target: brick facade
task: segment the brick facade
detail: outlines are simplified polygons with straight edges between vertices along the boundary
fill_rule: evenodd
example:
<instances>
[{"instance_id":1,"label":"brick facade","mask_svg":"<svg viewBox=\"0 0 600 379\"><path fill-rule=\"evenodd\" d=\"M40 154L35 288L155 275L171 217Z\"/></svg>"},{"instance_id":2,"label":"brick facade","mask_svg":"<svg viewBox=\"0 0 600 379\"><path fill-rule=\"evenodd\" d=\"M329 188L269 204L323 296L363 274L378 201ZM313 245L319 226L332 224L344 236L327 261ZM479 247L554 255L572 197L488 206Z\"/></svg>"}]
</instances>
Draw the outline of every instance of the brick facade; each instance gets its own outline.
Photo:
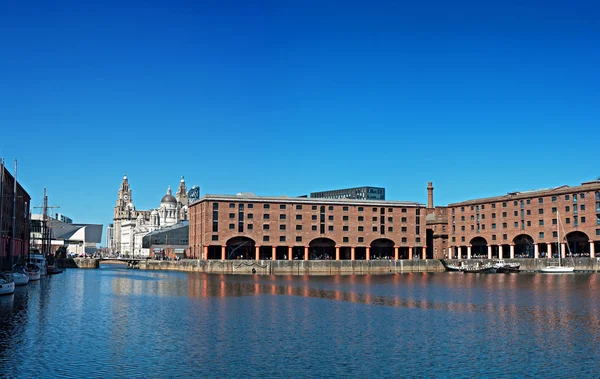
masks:
<instances>
[{"instance_id":1,"label":"brick facade","mask_svg":"<svg viewBox=\"0 0 600 379\"><path fill-rule=\"evenodd\" d=\"M268 259L295 258L313 259L317 247L322 247L328 259L352 259L354 253L357 260L364 254L364 259L386 258L390 259L422 256L426 243L425 205L418 203L406 202L345 200L275 197L208 195L190 206L190 253L192 257L202 259L224 257L228 260L239 256L237 252L231 255L232 243L236 237L250 238L244 246L245 257L257 258L247 246L253 245L259 256L274 254Z\"/></svg>"},{"instance_id":2,"label":"brick facade","mask_svg":"<svg viewBox=\"0 0 600 379\"><path fill-rule=\"evenodd\" d=\"M560 219L560 232L563 256L570 249L573 254L593 257L600 237L600 180L573 187L564 186L547 190L510 193L504 196L474 200L448 205L448 227L450 239L449 244L453 249L453 256L465 257L465 255L475 254L475 249L480 255L495 257L512 257L516 256L541 257L546 256L550 252L555 257L558 251L558 227Z\"/></svg>"}]
</instances>

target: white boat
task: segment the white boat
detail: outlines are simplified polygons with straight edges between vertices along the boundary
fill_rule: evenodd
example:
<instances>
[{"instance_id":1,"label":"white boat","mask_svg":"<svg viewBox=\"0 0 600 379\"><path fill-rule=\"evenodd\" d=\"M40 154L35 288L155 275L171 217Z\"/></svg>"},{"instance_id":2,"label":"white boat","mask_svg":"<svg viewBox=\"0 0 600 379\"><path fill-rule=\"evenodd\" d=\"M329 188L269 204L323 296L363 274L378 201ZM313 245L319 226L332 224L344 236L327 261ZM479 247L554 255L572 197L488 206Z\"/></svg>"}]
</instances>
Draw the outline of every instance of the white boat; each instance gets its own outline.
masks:
<instances>
[{"instance_id":1,"label":"white boat","mask_svg":"<svg viewBox=\"0 0 600 379\"><path fill-rule=\"evenodd\" d=\"M44 276L47 275L47 268L46 259L43 254L38 254L30 253L29 259L29 263L31 263L37 265L40 270L40 276Z\"/></svg>"},{"instance_id":2,"label":"white boat","mask_svg":"<svg viewBox=\"0 0 600 379\"><path fill-rule=\"evenodd\" d=\"M540 270L541 273L574 273L574 266L564 266L562 263L562 252L560 234L560 227L561 223L558 211L557 212L557 230L558 260L554 262L550 261L547 265ZM567 248L569 248L568 243L567 244Z\"/></svg>"},{"instance_id":3,"label":"white boat","mask_svg":"<svg viewBox=\"0 0 600 379\"><path fill-rule=\"evenodd\" d=\"M15 284L13 280L10 276L0 273L0 295L5 295L14 294Z\"/></svg>"},{"instance_id":4,"label":"white boat","mask_svg":"<svg viewBox=\"0 0 600 379\"><path fill-rule=\"evenodd\" d=\"M30 263L26 265L26 271L30 281L36 281L40 279L40 269L37 265Z\"/></svg>"},{"instance_id":5,"label":"white boat","mask_svg":"<svg viewBox=\"0 0 600 379\"><path fill-rule=\"evenodd\" d=\"M14 281L16 286L25 285L29 282L30 279L29 276L25 270L25 267L15 265L13 268L12 277Z\"/></svg>"}]
</instances>

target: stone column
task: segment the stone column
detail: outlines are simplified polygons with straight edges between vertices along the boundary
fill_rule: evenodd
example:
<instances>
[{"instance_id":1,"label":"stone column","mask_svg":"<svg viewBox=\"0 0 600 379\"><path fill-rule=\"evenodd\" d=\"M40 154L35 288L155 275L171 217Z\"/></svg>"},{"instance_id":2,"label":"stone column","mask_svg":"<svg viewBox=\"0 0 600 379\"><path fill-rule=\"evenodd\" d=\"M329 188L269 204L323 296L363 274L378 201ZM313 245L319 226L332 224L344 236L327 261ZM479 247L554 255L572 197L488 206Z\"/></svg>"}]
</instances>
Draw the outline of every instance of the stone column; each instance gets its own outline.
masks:
<instances>
[{"instance_id":1,"label":"stone column","mask_svg":"<svg viewBox=\"0 0 600 379\"><path fill-rule=\"evenodd\" d=\"M370 260L370 248L368 245L366 248L366 259L367 261Z\"/></svg>"},{"instance_id":2,"label":"stone column","mask_svg":"<svg viewBox=\"0 0 600 379\"><path fill-rule=\"evenodd\" d=\"M354 261L355 259L355 246L351 246L351 261Z\"/></svg>"},{"instance_id":3,"label":"stone column","mask_svg":"<svg viewBox=\"0 0 600 379\"><path fill-rule=\"evenodd\" d=\"M471 259L472 246L470 245L468 245L467 248L467 259Z\"/></svg>"},{"instance_id":4,"label":"stone column","mask_svg":"<svg viewBox=\"0 0 600 379\"><path fill-rule=\"evenodd\" d=\"M305 246L304 251L304 260L307 261L309 260L309 246Z\"/></svg>"},{"instance_id":5,"label":"stone column","mask_svg":"<svg viewBox=\"0 0 600 379\"><path fill-rule=\"evenodd\" d=\"M413 248L414 247L410 246L409 247L408 259L411 260L413 259Z\"/></svg>"},{"instance_id":6,"label":"stone column","mask_svg":"<svg viewBox=\"0 0 600 379\"><path fill-rule=\"evenodd\" d=\"M222 245L221 248L221 260L226 260L226 245Z\"/></svg>"},{"instance_id":7,"label":"stone column","mask_svg":"<svg viewBox=\"0 0 600 379\"><path fill-rule=\"evenodd\" d=\"M255 247L255 258L257 261L260 260L260 247L261 246L257 245Z\"/></svg>"},{"instance_id":8,"label":"stone column","mask_svg":"<svg viewBox=\"0 0 600 379\"><path fill-rule=\"evenodd\" d=\"M500 243L498 246L499 251L498 249L499 255L499 259L503 259L503 247Z\"/></svg>"},{"instance_id":9,"label":"stone column","mask_svg":"<svg viewBox=\"0 0 600 379\"><path fill-rule=\"evenodd\" d=\"M427 259L426 254L427 246L423 246L422 249L422 259L425 260Z\"/></svg>"},{"instance_id":10,"label":"stone column","mask_svg":"<svg viewBox=\"0 0 600 379\"><path fill-rule=\"evenodd\" d=\"M208 260L208 246L204 246L203 249L203 255L202 259L204 260Z\"/></svg>"},{"instance_id":11,"label":"stone column","mask_svg":"<svg viewBox=\"0 0 600 379\"><path fill-rule=\"evenodd\" d=\"M272 246L272 260L276 260L276 246Z\"/></svg>"},{"instance_id":12,"label":"stone column","mask_svg":"<svg viewBox=\"0 0 600 379\"><path fill-rule=\"evenodd\" d=\"M335 247L336 251L336 261L339 261L340 259L340 247L338 246Z\"/></svg>"},{"instance_id":13,"label":"stone column","mask_svg":"<svg viewBox=\"0 0 600 379\"><path fill-rule=\"evenodd\" d=\"M552 258L552 245L553 247L552 243L547 243L547 258Z\"/></svg>"},{"instance_id":14,"label":"stone column","mask_svg":"<svg viewBox=\"0 0 600 379\"><path fill-rule=\"evenodd\" d=\"M536 243L534 245L534 258L539 258L539 245L540 244Z\"/></svg>"},{"instance_id":15,"label":"stone column","mask_svg":"<svg viewBox=\"0 0 600 379\"><path fill-rule=\"evenodd\" d=\"M515 246L514 244L510 244L510 259L514 259L515 251L514 251Z\"/></svg>"},{"instance_id":16,"label":"stone column","mask_svg":"<svg viewBox=\"0 0 600 379\"><path fill-rule=\"evenodd\" d=\"M488 245L488 259L492 260L490 259L492 259L492 246L490 245Z\"/></svg>"},{"instance_id":17,"label":"stone column","mask_svg":"<svg viewBox=\"0 0 600 379\"><path fill-rule=\"evenodd\" d=\"M294 247L290 246L288 248L288 260L293 260L293 256L292 258L293 252L293 248Z\"/></svg>"},{"instance_id":18,"label":"stone column","mask_svg":"<svg viewBox=\"0 0 600 379\"><path fill-rule=\"evenodd\" d=\"M595 241L590 240L589 242L590 246L590 258L595 258L595 244L594 246Z\"/></svg>"},{"instance_id":19,"label":"stone column","mask_svg":"<svg viewBox=\"0 0 600 379\"><path fill-rule=\"evenodd\" d=\"M394 246L394 260L398 260L399 258L399 248L398 246Z\"/></svg>"},{"instance_id":20,"label":"stone column","mask_svg":"<svg viewBox=\"0 0 600 379\"><path fill-rule=\"evenodd\" d=\"M566 258L566 243L562 242L561 245L561 256L562 258Z\"/></svg>"}]
</instances>

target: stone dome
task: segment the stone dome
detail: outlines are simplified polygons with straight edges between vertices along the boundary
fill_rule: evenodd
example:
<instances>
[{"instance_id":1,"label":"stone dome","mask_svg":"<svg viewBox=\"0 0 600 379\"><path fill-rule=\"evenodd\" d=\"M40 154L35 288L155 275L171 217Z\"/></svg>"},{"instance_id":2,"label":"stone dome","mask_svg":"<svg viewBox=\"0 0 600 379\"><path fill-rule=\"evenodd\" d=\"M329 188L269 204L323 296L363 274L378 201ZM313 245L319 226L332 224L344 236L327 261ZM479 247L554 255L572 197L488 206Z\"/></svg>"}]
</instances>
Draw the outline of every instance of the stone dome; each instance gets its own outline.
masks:
<instances>
[{"instance_id":1,"label":"stone dome","mask_svg":"<svg viewBox=\"0 0 600 379\"><path fill-rule=\"evenodd\" d=\"M177 201L175 197L169 194L167 194L161 199L161 203L177 203Z\"/></svg>"},{"instance_id":2,"label":"stone dome","mask_svg":"<svg viewBox=\"0 0 600 379\"><path fill-rule=\"evenodd\" d=\"M175 203L176 205L177 201L176 199L171 193L171 189L169 185L167 192L167 193L161 200L161 204L166 203Z\"/></svg>"}]
</instances>

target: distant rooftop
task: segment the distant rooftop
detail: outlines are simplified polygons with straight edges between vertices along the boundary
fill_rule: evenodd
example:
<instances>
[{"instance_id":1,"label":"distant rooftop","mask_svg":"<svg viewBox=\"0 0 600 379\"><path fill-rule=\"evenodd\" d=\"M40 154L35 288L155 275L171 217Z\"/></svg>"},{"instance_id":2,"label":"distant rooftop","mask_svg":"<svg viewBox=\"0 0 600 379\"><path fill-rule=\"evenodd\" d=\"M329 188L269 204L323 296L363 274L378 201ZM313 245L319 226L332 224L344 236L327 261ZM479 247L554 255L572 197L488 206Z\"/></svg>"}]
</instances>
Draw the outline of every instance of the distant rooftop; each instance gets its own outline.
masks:
<instances>
[{"instance_id":1,"label":"distant rooftop","mask_svg":"<svg viewBox=\"0 0 600 379\"><path fill-rule=\"evenodd\" d=\"M485 203L508 201L538 197L557 195L597 190L600 190L600 180L596 180L585 182L578 186L572 186L565 185L549 188L511 192L504 195L492 197L475 199L462 202L454 203L448 205L449 207Z\"/></svg>"},{"instance_id":2,"label":"distant rooftop","mask_svg":"<svg viewBox=\"0 0 600 379\"><path fill-rule=\"evenodd\" d=\"M251 193L239 193L236 195L214 194L207 194L202 197L198 203L206 201L245 201L252 202L275 203L313 204L350 205L379 206L395 206L418 207L424 207L425 205L419 202L405 201L372 200L352 199L340 198L342 199L320 198L292 197L282 196L257 196Z\"/></svg>"}]
</instances>

